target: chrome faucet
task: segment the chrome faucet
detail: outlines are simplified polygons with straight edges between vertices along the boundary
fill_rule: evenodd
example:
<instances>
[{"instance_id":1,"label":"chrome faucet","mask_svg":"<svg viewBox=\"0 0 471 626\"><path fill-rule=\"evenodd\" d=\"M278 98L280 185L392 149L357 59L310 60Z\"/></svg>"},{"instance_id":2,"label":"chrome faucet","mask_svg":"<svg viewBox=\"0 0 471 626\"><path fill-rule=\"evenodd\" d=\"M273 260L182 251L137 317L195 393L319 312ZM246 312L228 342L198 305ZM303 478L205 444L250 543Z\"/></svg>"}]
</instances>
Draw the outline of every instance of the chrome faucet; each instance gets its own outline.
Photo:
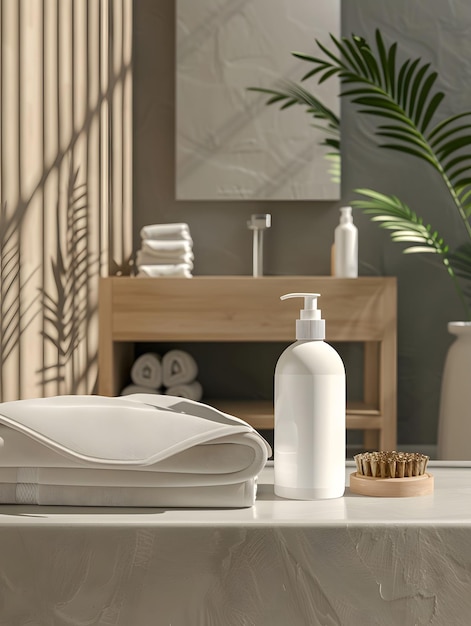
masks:
<instances>
[{"instance_id":1,"label":"chrome faucet","mask_svg":"<svg viewBox=\"0 0 471 626\"><path fill-rule=\"evenodd\" d=\"M251 230L253 230L253 277L263 276L263 231L271 226L271 214L253 214L247 223L247 227Z\"/></svg>"}]
</instances>

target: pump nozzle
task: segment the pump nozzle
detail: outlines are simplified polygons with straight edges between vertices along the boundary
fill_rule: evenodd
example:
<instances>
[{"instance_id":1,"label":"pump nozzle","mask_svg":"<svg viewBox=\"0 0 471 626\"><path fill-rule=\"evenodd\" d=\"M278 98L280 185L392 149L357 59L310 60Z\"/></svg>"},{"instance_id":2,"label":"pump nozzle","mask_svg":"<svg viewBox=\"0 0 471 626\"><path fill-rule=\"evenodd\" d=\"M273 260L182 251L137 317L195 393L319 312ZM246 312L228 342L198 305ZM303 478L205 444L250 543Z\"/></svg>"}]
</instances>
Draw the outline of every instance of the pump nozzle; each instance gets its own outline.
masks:
<instances>
[{"instance_id":1,"label":"pump nozzle","mask_svg":"<svg viewBox=\"0 0 471 626\"><path fill-rule=\"evenodd\" d=\"M280 297L281 300L297 297L304 297L304 307L300 312L300 317L296 322L296 338L300 340L310 340L314 339L321 340L325 339L325 322L321 317L321 312L317 307L317 299L321 295L316 293L292 293L286 294Z\"/></svg>"},{"instance_id":2,"label":"pump nozzle","mask_svg":"<svg viewBox=\"0 0 471 626\"><path fill-rule=\"evenodd\" d=\"M302 319L320 319L320 310L317 309L317 298L320 297L320 294L314 293L292 293L286 294L279 298L283 300L290 298L299 297L304 297L304 309L301 309L300 315Z\"/></svg>"},{"instance_id":3,"label":"pump nozzle","mask_svg":"<svg viewBox=\"0 0 471 626\"><path fill-rule=\"evenodd\" d=\"M340 219L340 223L353 223L352 211L352 207L350 206L345 206L340 208L340 212L341 214Z\"/></svg>"}]
</instances>

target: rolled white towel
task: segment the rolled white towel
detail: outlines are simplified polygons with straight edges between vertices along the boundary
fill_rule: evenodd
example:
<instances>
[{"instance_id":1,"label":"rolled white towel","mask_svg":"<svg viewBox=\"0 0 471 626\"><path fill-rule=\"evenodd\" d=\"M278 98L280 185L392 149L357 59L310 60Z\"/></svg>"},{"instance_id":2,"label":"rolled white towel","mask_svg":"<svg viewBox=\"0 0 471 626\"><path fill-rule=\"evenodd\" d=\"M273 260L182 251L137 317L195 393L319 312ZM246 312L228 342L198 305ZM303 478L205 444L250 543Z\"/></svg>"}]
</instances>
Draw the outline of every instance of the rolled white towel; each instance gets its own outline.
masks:
<instances>
[{"instance_id":1,"label":"rolled white towel","mask_svg":"<svg viewBox=\"0 0 471 626\"><path fill-rule=\"evenodd\" d=\"M162 358L162 374L164 386L168 388L178 385L192 382L196 379L198 372L198 368L195 360L191 354L183 350L173 349L166 353Z\"/></svg>"},{"instance_id":2,"label":"rolled white towel","mask_svg":"<svg viewBox=\"0 0 471 626\"><path fill-rule=\"evenodd\" d=\"M120 393L121 396L125 396L135 394L140 394L144 393L151 394L158 394L161 392L157 389L141 385L131 384L123 388Z\"/></svg>"},{"instance_id":3,"label":"rolled white towel","mask_svg":"<svg viewBox=\"0 0 471 626\"><path fill-rule=\"evenodd\" d=\"M140 232L141 239L157 239L161 240L170 239L170 240L181 239L191 241L191 238L188 224L184 223L169 223L165 224L156 224L144 226Z\"/></svg>"},{"instance_id":4,"label":"rolled white towel","mask_svg":"<svg viewBox=\"0 0 471 626\"><path fill-rule=\"evenodd\" d=\"M185 240L155 240L147 239L141 241L141 251L147 254L157 256L160 258L174 258L192 254L192 243Z\"/></svg>"},{"instance_id":5,"label":"rolled white towel","mask_svg":"<svg viewBox=\"0 0 471 626\"><path fill-rule=\"evenodd\" d=\"M175 255L174 257L168 256L162 257L155 254L149 254L139 249L136 254L136 266L149 265L169 265L186 264L193 270L193 261L194 257L193 253L188 253L180 255Z\"/></svg>"},{"instance_id":6,"label":"rolled white towel","mask_svg":"<svg viewBox=\"0 0 471 626\"><path fill-rule=\"evenodd\" d=\"M198 402L202 399L203 395L203 389L201 384L197 380L190 383L186 383L175 385L166 389L165 392L166 395L181 397Z\"/></svg>"},{"instance_id":7,"label":"rolled white towel","mask_svg":"<svg viewBox=\"0 0 471 626\"><path fill-rule=\"evenodd\" d=\"M140 265L137 267L138 271L137 276L140 277L179 277L190 278L192 277L191 268L188 264L164 265L154 265L150 264L148 265Z\"/></svg>"},{"instance_id":8,"label":"rolled white towel","mask_svg":"<svg viewBox=\"0 0 471 626\"><path fill-rule=\"evenodd\" d=\"M163 379L162 365L160 357L158 354L149 352L143 354L136 359L132 366L130 375L132 382L136 385L140 385L151 388L156 390L161 387Z\"/></svg>"}]
</instances>

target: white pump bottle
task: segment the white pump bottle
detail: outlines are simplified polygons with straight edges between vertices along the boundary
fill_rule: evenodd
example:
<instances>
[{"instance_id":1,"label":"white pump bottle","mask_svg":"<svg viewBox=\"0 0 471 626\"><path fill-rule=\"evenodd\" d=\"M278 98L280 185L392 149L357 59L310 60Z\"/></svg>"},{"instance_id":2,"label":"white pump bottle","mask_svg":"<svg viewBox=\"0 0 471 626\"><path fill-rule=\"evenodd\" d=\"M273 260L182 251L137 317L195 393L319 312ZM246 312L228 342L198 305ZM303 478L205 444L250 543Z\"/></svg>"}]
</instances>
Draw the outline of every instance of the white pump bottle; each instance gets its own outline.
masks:
<instances>
[{"instance_id":1,"label":"white pump bottle","mask_svg":"<svg viewBox=\"0 0 471 626\"><path fill-rule=\"evenodd\" d=\"M304 297L304 307L296 324L296 342L290 345L281 355L276 365L274 398L275 414L274 447L275 495L287 498L308 500L338 498L344 494L345 485L346 437L346 390L344 365L337 351L325 341L325 323L317 306L318 293L289 293L280 298Z\"/></svg>"},{"instance_id":2,"label":"white pump bottle","mask_svg":"<svg viewBox=\"0 0 471 626\"><path fill-rule=\"evenodd\" d=\"M336 227L334 235L334 247L335 251L334 260L334 274L336 277L349 278L354 278L358 276L358 228L353 224L352 209L349 205L340 209L340 224Z\"/></svg>"}]
</instances>

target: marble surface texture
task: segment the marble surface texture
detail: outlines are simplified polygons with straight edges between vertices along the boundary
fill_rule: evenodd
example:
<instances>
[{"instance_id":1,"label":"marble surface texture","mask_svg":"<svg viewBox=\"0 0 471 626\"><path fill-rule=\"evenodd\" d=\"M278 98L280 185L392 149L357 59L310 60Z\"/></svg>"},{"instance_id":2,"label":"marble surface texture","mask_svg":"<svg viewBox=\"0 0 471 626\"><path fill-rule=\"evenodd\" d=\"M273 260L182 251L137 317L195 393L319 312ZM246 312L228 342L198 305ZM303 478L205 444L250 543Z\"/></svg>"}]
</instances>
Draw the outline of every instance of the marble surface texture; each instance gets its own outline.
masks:
<instances>
[{"instance_id":1,"label":"marble surface texture","mask_svg":"<svg viewBox=\"0 0 471 626\"><path fill-rule=\"evenodd\" d=\"M118 625L123 626L279 626L468 625L471 613L471 468L431 464L436 486L433 495L406 499L368 498L351 494L347 488L344 498L329 501L299 502L279 499L273 495L273 471L269 465L262 473L255 507L237 510L211 510L113 509L0 506L0 626ZM349 466L346 473L346 482L354 468Z\"/></svg>"}]
</instances>

